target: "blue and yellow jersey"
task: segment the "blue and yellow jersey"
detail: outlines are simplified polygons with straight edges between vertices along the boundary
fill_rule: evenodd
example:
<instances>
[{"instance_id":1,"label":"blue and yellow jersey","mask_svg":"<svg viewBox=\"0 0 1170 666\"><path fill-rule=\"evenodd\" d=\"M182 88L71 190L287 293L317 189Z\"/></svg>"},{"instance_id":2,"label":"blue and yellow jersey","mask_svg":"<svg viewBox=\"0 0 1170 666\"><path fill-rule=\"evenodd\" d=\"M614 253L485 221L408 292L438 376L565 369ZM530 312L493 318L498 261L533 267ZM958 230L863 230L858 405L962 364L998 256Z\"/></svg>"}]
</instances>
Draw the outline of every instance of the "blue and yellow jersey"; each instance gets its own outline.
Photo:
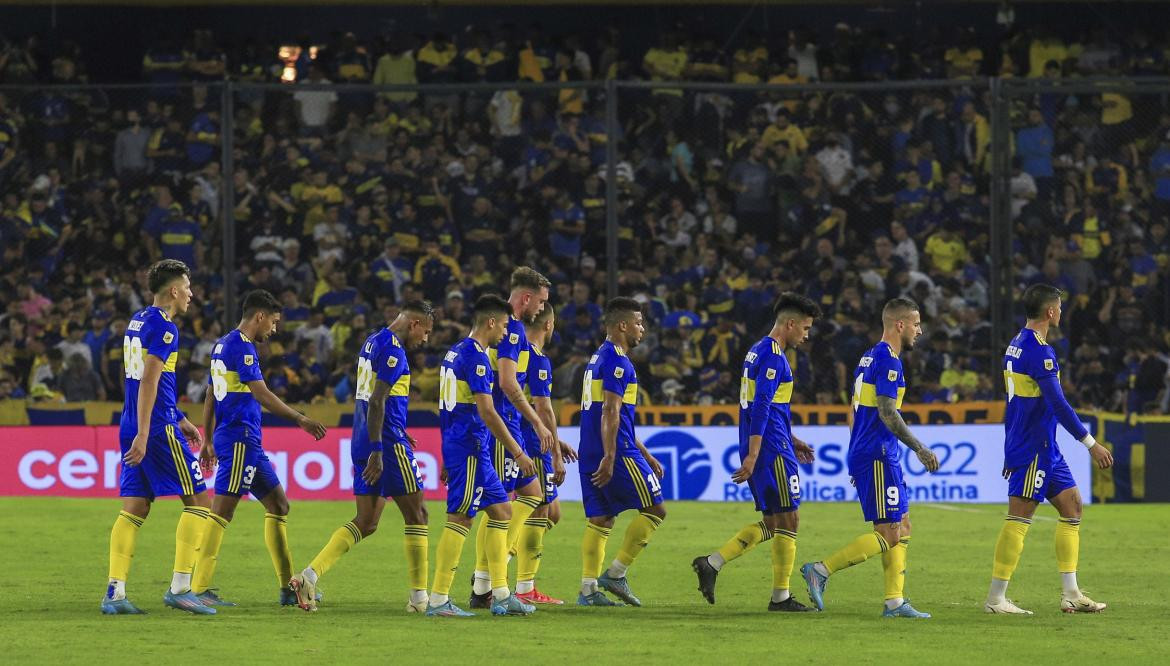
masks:
<instances>
[{"instance_id":1,"label":"blue and yellow jersey","mask_svg":"<svg viewBox=\"0 0 1170 666\"><path fill-rule=\"evenodd\" d=\"M487 352L477 341L468 337L453 346L446 354L441 364L439 394L440 422L443 446L459 446L471 452L477 452L485 446L489 432L485 424L479 416L475 402L475 394L492 394L494 375Z\"/></svg>"},{"instance_id":2,"label":"blue and yellow jersey","mask_svg":"<svg viewBox=\"0 0 1170 666\"><path fill-rule=\"evenodd\" d=\"M253 342L238 329L234 329L217 341L212 350L209 380L215 401L215 421L214 441L227 444L238 442L259 442L261 423L261 406L252 394L247 382L263 380L258 354Z\"/></svg>"},{"instance_id":3,"label":"blue and yellow jersey","mask_svg":"<svg viewBox=\"0 0 1170 666\"><path fill-rule=\"evenodd\" d=\"M507 331L497 346L488 349L492 370L498 374L498 359L505 358L513 360L517 367L516 377L518 385L523 388L526 384L527 373L531 355L531 348L528 342L524 326L519 319L509 315ZM496 410L507 424L517 424L521 420L518 412L496 382L493 392L493 399Z\"/></svg>"},{"instance_id":4,"label":"blue and yellow jersey","mask_svg":"<svg viewBox=\"0 0 1170 666\"><path fill-rule=\"evenodd\" d=\"M552 369L550 359L538 348L534 345L530 345L530 354L526 381L523 386L526 399L531 403L536 397L551 398L552 382ZM532 425L526 420L522 420L521 427L523 435L526 441L534 441L538 439Z\"/></svg>"},{"instance_id":5,"label":"blue and yellow jersey","mask_svg":"<svg viewBox=\"0 0 1170 666\"><path fill-rule=\"evenodd\" d=\"M878 395L895 399L895 406L900 410L906 386L901 362L884 340L868 350L859 361L855 376L853 397L854 421L851 429L847 458L850 473L854 474L856 470L867 469L875 459L897 465L900 453L896 437L881 420L877 406Z\"/></svg>"},{"instance_id":6,"label":"blue and yellow jersey","mask_svg":"<svg viewBox=\"0 0 1170 666\"><path fill-rule=\"evenodd\" d=\"M160 229L157 237L162 256L168 259L177 259L192 267L196 267L196 246L201 240L201 229L197 223L189 219L184 218L164 224Z\"/></svg>"},{"instance_id":7,"label":"blue and yellow jersey","mask_svg":"<svg viewBox=\"0 0 1170 666\"><path fill-rule=\"evenodd\" d=\"M745 356L740 386L740 431L739 444L741 457L746 456L749 450L749 437L757 435L762 436L761 456L779 454L782 450L791 448L791 421L790 404L793 391L793 375L789 363L779 342L767 336L756 343Z\"/></svg>"},{"instance_id":8,"label":"blue and yellow jersey","mask_svg":"<svg viewBox=\"0 0 1170 666\"><path fill-rule=\"evenodd\" d=\"M352 460L364 461L371 452L367 421L369 403L376 381L382 381L391 387L385 403L381 440L387 446L406 441L406 427L411 375L407 355L400 339L386 327L366 338L359 354L357 364L356 395L351 448Z\"/></svg>"},{"instance_id":9,"label":"blue and yellow jersey","mask_svg":"<svg viewBox=\"0 0 1170 666\"><path fill-rule=\"evenodd\" d=\"M634 424L635 408L638 392L638 382L634 366L624 351L607 339L590 359L584 375L581 405L580 436L580 458L592 463L600 460L604 454L601 423L604 392L611 392L623 397L617 437L616 455L636 453Z\"/></svg>"},{"instance_id":10,"label":"blue and yellow jersey","mask_svg":"<svg viewBox=\"0 0 1170 666\"><path fill-rule=\"evenodd\" d=\"M125 400L120 423L120 438L133 439L137 434L138 413L138 392L148 355L152 355L164 361L150 423L152 430L177 423L184 417L177 409L176 367L178 358L179 338L177 326L161 308L150 306L134 315L128 323L123 344L124 372L125 376L124 389Z\"/></svg>"},{"instance_id":11,"label":"blue and yellow jersey","mask_svg":"<svg viewBox=\"0 0 1170 666\"><path fill-rule=\"evenodd\" d=\"M1053 349L1034 330L1024 328L1014 337L1004 354L1004 376L1007 399L1005 415L1005 468L1012 468L1030 464L1036 454L1048 447L1056 448L1055 436L1058 417L1042 395L1041 384L1048 380L1059 382L1060 367ZM1080 437L1084 432L1073 434Z\"/></svg>"}]
</instances>

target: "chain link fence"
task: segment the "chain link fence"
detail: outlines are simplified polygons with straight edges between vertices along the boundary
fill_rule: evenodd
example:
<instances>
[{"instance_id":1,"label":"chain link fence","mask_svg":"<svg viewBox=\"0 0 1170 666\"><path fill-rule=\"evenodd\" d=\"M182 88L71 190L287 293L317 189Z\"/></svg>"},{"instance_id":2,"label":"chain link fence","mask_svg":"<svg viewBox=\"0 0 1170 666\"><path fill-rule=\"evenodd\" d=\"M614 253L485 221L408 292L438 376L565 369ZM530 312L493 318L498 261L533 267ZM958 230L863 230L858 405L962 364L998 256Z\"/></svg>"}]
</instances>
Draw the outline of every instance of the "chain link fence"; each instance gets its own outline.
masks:
<instances>
[{"instance_id":1,"label":"chain link fence","mask_svg":"<svg viewBox=\"0 0 1170 666\"><path fill-rule=\"evenodd\" d=\"M434 398L438 353L463 333L474 297L503 287L513 266L531 264L552 278L559 323L552 346L558 396L572 398L585 362L601 337L600 308L609 294L633 295L646 303L652 327L636 354L647 402L714 405L734 400L738 358L767 327L768 306L778 291L792 288L818 300L826 314L809 343L792 357L802 402L844 403L848 369L873 338L882 301L906 294L923 304L925 335L908 369L912 402L999 399L997 356L1019 322L1013 299L1031 280L1051 280L1072 292L1061 354L1072 361L1068 388L1085 407L1164 412L1167 203L1170 199L1168 83L1058 84L973 79L962 81L757 86L612 81L383 87L351 85L222 83L143 86L0 88L0 180L5 320L0 328L0 396L120 399L121 329L128 314L147 302L143 267L165 255L193 265L196 299L183 324L182 389L197 399L211 342L234 322L237 295L260 286L279 294L285 305L282 333L268 343L268 385L290 401L345 401L352 394L350 363L365 332L387 321L407 298L427 297L439 307L435 336L412 362L417 398ZM93 371L70 362L80 352Z\"/></svg>"},{"instance_id":2,"label":"chain link fence","mask_svg":"<svg viewBox=\"0 0 1170 666\"><path fill-rule=\"evenodd\" d=\"M1167 334L1168 290L1167 273L1170 255L1170 81L1096 81L1059 80L1007 82L1004 86L1004 109L1012 143L1007 208L1014 235L1011 250L1011 290L1017 295L1030 284L1044 282L1059 286L1069 294L1061 328L1048 339L1067 366L1062 380L1080 408L1136 414L1167 413L1166 379L1170 361ZM1024 313L1012 313L1018 325Z\"/></svg>"}]
</instances>

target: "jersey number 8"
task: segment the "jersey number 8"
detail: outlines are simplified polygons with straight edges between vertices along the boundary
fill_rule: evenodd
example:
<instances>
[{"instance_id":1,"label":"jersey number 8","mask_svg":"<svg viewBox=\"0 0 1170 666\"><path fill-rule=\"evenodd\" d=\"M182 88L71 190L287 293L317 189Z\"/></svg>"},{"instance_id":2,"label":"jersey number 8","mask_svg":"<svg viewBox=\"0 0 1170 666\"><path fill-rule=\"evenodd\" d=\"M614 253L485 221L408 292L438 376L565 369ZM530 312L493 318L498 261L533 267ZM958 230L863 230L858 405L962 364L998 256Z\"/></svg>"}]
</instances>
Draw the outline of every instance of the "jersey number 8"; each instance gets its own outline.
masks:
<instances>
[{"instance_id":1,"label":"jersey number 8","mask_svg":"<svg viewBox=\"0 0 1170 666\"><path fill-rule=\"evenodd\" d=\"M141 339L136 337L124 336L123 352L125 376L128 379L141 380L145 369L145 361L142 351L143 349Z\"/></svg>"}]
</instances>

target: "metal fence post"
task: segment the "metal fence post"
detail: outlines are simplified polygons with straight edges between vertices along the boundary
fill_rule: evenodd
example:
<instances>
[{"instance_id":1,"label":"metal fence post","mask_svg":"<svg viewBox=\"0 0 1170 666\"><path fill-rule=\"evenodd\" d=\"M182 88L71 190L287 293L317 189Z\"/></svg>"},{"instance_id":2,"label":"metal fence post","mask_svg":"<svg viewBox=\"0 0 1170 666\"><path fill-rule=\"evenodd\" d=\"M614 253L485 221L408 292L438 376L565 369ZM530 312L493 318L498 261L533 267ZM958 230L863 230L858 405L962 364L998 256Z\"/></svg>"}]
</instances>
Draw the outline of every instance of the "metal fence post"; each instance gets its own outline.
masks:
<instances>
[{"instance_id":1,"label":"metal fence post","mask_svg":"<svg viewBox=\"0 0 1170 666\"><path fill-rule=\"evenodd\" d=\"M236 291L235 258L236 232L234 215L235 205L234 178L234 83L230 80L225 80L221 86L221 179L221 213L223 253L222 266L224 285L224 330L231 330L236 322Z\"/></svg>"},{"instance_id":2,"label":"metal fence post","mask_svg":"<svg viewBox=\"0 0 1170 666\"><path fill-rule=\"evenodd\" d=\"M608 79L605 86L606 96L605 118L607 139L606 152L606 268L607 300L617 297L618 279L618 247L617 174L616 170L618 145L617 134L618 122L618 108L617 103L618 87L615 79Z\"/></svg>"},{"instance_id":3,"label":"metal fence post","mask_svg":"<svg viewBox=\"0 0 1170 666\"><path fill-rule=\"evenodd\" d=\"M989 153L991 161L990 271L990 313L992 342L991 347L993 352L1008 341L1012 322L1012 299L1013 295L1011 194L1010 190L1011 162L1010 103L1006 95L1002 79L997 77L990 80L992 106L990 110L991 134Z\"/></svg>"}]
</instances>

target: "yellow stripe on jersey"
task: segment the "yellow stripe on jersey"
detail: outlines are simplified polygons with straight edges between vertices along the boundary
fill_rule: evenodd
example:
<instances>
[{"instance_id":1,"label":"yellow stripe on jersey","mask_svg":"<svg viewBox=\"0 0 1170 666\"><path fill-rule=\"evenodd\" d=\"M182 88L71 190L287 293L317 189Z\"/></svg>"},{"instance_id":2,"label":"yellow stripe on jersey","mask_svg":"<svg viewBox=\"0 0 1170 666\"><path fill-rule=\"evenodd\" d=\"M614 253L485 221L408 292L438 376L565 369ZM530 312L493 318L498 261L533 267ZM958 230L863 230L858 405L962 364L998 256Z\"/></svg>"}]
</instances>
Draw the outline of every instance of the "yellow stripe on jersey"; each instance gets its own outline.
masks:
<instances>
[{"instance_id":1,"label":"yellow stripe on jersey","mask_svg":"<svg viewBox=\"0 0 1170 666\"><path fill-rule=\"evenodd\" d=\"M408 397L410 388L410 379L411 375L405 374L400 377L390 389L389 393L389 397Z\"/></svg>"},{"instance_id":2,"label":"yellow stripe on jersey","mask_svg":"<svg viewBox=\"0 0 1170 666\"><path fill-rule=\"evenodd\" d=\"M460 504L458 513L465 514L469 512L473 499L475 485L477 458L474 456L468 456L467 459L465 485L463 502Z\"/></svg>"},{"instance_id":3,"label":"yellow stripe on jersey","mask_svg":"<svg viewBox=\"0 0 1170 666\"><path fill-rule=\"evenodd\" d=\"M772 398L772 403L777 404L790 404L793 391L794 382L788 381L779 384Z\"/></svg>"},{"instance_id":4,"label":"yellow stripe on jersey","mask_svg":"<svg viewBox=\"0 0 1170 666\"><path fill-rule=\"evenodd\" d=\"M194 495L193 480L191 476L191 471L187 467L185 459L182 453L182 448L174 434L174 427L170 425L166 425L165 431L172 457L176 467L176 475L179 479L181 491L183 495Z\"/></svg>"},{"instance_id":5,"label":"yellow stripe on jersey","mask_svg":"<svg viewBox=\"0 0 1170 666\"><path fill-rule=\"evenodd\" d=\"M638 385L636 382L632 382L627 384L623 398L623 404L635 405L637 403L638 389Z\"/></svg>"},{"instance_id":6,"label":"yellow stripe on jersey","mask_svg":"<svg viewBox=\"0 0 1170 666\"><path fill-rule=\"evenodd\" d=\"M530 360L530 352L527 350L523 350L518 354L517 367L517 372L522 373L527 372Z\"/></svg>"},{"instance_id":7,"label":"yellow stripe on jersey","mask_svg":"<svg viewBox=\"0 0 1170 666\"><path fill-rule=\"evenodd\" d=\"M604 398L603 382L599 379L594 379L590 384L590 402L600 404ZM622 401L624 404L637 405L638 385L636 382L631 382L626 386Z\"/></svg>"},{"instance_id":8,"label":"yellow stripe on jersey","mask_svg":"<svg viewBox=\"0 0 1170 666\"><path fill-rule=\"evenodd\" d=\"M877 408L877 394L875 385L870 383L862 383L858 397L858 406ZM905 391L905 387L899 387L897 393L895 408L900 409L903 402Z\"/></svg>"},{"instance_id":9,"label":"yellow stripe on jersey","mask_svg":"<svg viewBox=\"0 0 1170 666\"><path fill-rule=\"evenodd\" d=\"M475 402L474 396L468 382L456 379L456 404L474 404Z\"/></svg>"},{"instance_id":10,"label":"yellow stripe on jersey","mask_svg":"<svg viewBox=\"0 0 1170 666\"><path fill-rule=\"evenodd\" d=\"M178 356L178 352L172 352L168 357L164 363L163 372L173 373L176 371ZM144 354L146 353L144 349Z\"/></svg>"},{"instance_id":11,"label":"yellow stripe on jersey","mask_svg":"<svg viewBox=\"0 0 1170 666\"><path fill-rule=\"evenodd\" d=\"M228 371L222 375L226 383L226 391L230 393L250 393L251 391L249 386L241 381L239 373L234 371Z\"/></svg>"},{"instance_id":12,"label":"yellow stripe on jersey","mask_svg":"<svg viewBox=\"0 0 1170 666\"><path fill-rule=\"evenodd\" d=\"M643 478L637 465L632 458L623 457L627 470L630 475L640 500L642 503L642 509L652 505L652 496L646 484L646 480Z\"/></svg>"},{"instance_id":13,"label":"yellow stripe on jersey","mask_svg":"<svg viewBox=\"0 0 1170 666\"><path fill-rule=\"evenodd\" d=\"M1017 372L1004 370L1005 385L1014 385L1014 395L1018 397L1033 398L1041 397L1041 392L1038 384L1031 376Z\"/></svg>"}]
</instances>

